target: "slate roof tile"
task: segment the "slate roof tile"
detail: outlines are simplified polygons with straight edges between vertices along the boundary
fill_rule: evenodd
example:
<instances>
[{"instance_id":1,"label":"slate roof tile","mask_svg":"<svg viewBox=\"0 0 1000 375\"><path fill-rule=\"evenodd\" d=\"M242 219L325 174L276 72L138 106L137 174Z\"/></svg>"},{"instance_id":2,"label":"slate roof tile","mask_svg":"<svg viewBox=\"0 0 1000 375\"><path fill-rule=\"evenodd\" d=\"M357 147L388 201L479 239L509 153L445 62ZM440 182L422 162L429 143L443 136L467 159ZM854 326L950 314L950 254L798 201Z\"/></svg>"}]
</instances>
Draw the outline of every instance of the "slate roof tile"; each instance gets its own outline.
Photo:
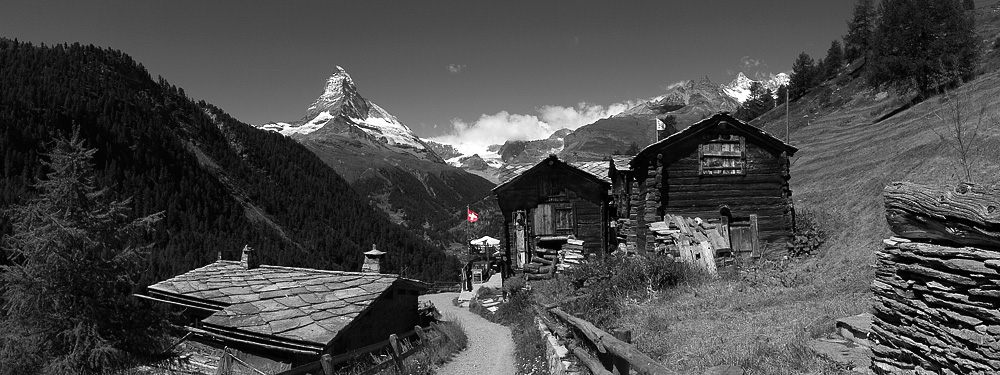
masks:
<instances>
[{"instance_id":1,"label":"slate roof tile","mask_svg":"<svg viewBox=\"0 0 1000 375\"><path fill-rule=\"evenodd\" d=\"M299 268L264 266L249 270L244 269L238 261L225 261L221 260L150 286L150 291L202 299L228 306L203 320L206 329L217 327L325 345L362 312L399 278L395 275L312 270Z\"/></svg>"}]
</instances>

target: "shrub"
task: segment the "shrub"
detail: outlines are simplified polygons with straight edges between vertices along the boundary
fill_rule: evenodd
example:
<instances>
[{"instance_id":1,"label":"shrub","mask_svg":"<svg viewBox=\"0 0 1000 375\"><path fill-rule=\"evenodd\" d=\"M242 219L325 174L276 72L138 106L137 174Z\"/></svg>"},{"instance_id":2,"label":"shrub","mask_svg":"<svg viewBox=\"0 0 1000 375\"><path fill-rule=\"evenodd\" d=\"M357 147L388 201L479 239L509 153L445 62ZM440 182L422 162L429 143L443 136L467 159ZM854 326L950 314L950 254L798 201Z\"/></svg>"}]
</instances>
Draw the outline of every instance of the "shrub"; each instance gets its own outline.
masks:
<instances>
[{"instance_id":1,"label":"shrub","mask_svg":"<svg viewBox=\"0 0 1000 375\"><path fill-rule=\"evenodd\" d=\"M792 241L787 243L788 255L792 257L810 256L815 255L821 245L825 242L827 235L823 230L819 222L807 211L803 211L796 215L796 232L793 236Z\"/></svg>"},{"instance_id":2,"label":"shrub","mask_svg":"<svg viewBox=\"0 0 1000 375\"><path fill-rule=\"evenodd\" d=\"M611 322L625 304L652 299L656 292L666 287L684 282L699 281L705 277L705 273L692 266L665 256L654 255L647 257L607 257L603 259L586 261L568 271L565 275L577 294L586 294L590 296L566 304L566 308L570 309L583 318L600 326Z\"/></svg>"}]
</instances>

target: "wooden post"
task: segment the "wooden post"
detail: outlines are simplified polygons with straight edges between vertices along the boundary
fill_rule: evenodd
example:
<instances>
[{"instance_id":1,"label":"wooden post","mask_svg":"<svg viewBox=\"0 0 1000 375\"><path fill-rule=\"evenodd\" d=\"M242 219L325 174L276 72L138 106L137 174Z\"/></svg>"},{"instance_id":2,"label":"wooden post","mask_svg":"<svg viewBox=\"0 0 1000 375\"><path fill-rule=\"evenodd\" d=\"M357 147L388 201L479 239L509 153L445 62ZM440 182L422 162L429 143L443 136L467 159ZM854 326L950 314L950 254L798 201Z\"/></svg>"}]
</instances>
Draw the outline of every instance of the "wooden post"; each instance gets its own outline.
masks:
<instances>
[{"instance_id":1,"label":"wooden post","mask_svg":"<svg viewBox=\"0 0 1000 375\"><path fill-rule=\"evenodd\" d=\"M389 343L390 343L392 359L396 368L398 374L403 375L403 365L401 355L402 352L399 344L397 335L392 333L389 337Z\"/></svg>"},{"instance_id":2,"label":"wooden post","mask_svg":"<svg viewBox=\"0 0 1000 375\"><path fill-rule=\"evenodd\" d=\"M630 370L628 361L624 358L615 355L613 364L614 368L614 373L620 375L629 375ZM611 333L613 336L626 343L631 344L631 331L623 329L614 329Z\"/></svg>"},{"instance_id":3,"label":"wooden post","mask_svg":"<svg viewBox=\"0 0 1000 375\"><path fill-rule=\"evenodd\" d=\"M216 371L216 375L226 375L230 374L232 366L232 360L229 351L229 347L222 348L222 354L218 363Z\"/></svg>"},{"instance_id":4,"label":"wooden post","mask_svg":"<svg viewBox=\"0 0 1000 375\"><path fill-rule=\"evenodd\" d=\"M750 226L752 245L752 249L751 256L762 256L761 252L759 240L759 236L758 217L756 214L750 214Z\"/></svg>"},{"instance_id":5,"label":"wooden post","mask_svg":"<svg viewBox=\"0 0 1000 375\"><path fill-rule=\"evenodd\" d=\"M325 375L334 375L334 369L332 356L329 354L322 354L320 361L324 374Z\"/></svg>"},{"instance_id":6,"label":"wooden post","mask_svg":"<svg viewBox=\"0 0 1000 375\"><path fill-rule=\"evenodd\" d=\"M414 326L414 331L419 338L421 342L421 345L425 345L427 342L427 336L423 329L418 325Z\"/></svg>"}]
</instances>

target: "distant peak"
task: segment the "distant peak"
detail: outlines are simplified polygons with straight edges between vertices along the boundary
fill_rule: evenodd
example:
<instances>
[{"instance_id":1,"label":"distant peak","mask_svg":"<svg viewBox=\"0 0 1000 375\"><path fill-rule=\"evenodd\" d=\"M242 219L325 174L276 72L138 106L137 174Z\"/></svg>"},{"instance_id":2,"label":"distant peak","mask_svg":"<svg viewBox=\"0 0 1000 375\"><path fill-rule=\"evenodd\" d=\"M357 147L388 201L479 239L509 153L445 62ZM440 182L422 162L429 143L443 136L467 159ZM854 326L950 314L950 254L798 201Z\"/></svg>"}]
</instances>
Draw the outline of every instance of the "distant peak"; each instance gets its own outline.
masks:
<instances>
[{"instance_id":1,"label":"distant peak","mask_svg":"<svg viewBox=\"0 0 1000 375\"><path fill-rule=\"evenodd\" d=\"M345 69L338 65L336 65L333 74L339 74L343 73L346 74L346 73Z\"/></svg>"}]
</instances>

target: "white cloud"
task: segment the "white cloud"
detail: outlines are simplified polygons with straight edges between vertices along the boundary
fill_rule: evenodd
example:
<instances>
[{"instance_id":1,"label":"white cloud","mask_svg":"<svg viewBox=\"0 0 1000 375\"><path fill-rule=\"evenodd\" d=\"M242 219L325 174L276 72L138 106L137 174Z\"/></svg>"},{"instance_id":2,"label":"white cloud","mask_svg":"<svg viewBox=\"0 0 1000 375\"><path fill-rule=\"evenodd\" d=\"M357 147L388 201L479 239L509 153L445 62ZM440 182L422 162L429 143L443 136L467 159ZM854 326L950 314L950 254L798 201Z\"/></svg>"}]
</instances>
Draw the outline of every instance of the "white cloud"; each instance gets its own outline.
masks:
<instances>
[{"instance_id":1,"label":"white cloud","mask_svg":"<svg viewBox=\"0 0 1000 375\"><path fill-rule=\"evenodd\" d=\"M445 68L451 73L456 74L460 72L466 68L468 66L465 64L450 64Z\"/></svg>"},{"instance_id":2,"label":"white cloud","mask_svg":"<svg viewBox=\"0 0 1000 375\"><path fill-rule=\"evenodd\" d=\"M512 114L504 110L493 115L482 114L478 120L470 123L458 118L451 120L452 130L449 134L431 138L432 141L454 145L462 154L484 153L489 145L501 144L509 140L534 140L547 138L555 131L563 128L576 129L584 125L590 124L600 119L612 116L643 102L639 99L616 103L606 106L581 102L574 107L547 105L536 109L537 115Z\"/></svg>"},{"instance_id":3,"label":"white cloud","mask_svg":"<svg viewBox=\"0 0 1000 375\"><path fill-rule=\"evenodd\" d=\"M754 59L749 56L744 56L740 59L744 70L749 70L753 68L761 67L762 66L766 66L767 64L763 62L763 60L758 59Z\"/></svg>"}]
</instances>

